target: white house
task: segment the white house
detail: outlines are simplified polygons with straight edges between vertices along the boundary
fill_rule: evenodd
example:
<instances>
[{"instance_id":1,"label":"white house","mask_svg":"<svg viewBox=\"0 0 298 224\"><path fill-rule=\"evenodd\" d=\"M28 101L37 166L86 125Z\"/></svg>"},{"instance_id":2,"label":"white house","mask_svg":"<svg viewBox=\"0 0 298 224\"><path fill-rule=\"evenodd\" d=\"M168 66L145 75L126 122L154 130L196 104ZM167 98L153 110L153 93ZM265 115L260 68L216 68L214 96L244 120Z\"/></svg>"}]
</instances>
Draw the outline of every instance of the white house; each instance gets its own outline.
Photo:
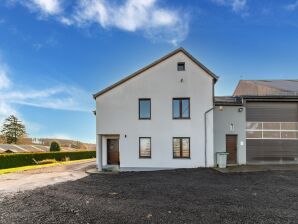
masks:
<instances>
[{"instance_id":1,"label":"white house","mask_svg":"<svg viewBox=\"0 0 298 224\"><path fill-rule=\"evenodd\" d=\"M219 78L181 47L147 66L107 88L95 94L96 104L97 163L98 170L110 165L120 166L120 170L185 168L206 167L214 166L215 156L213 146L213 134L214 84Z\"/></svg>"}]
</instances>

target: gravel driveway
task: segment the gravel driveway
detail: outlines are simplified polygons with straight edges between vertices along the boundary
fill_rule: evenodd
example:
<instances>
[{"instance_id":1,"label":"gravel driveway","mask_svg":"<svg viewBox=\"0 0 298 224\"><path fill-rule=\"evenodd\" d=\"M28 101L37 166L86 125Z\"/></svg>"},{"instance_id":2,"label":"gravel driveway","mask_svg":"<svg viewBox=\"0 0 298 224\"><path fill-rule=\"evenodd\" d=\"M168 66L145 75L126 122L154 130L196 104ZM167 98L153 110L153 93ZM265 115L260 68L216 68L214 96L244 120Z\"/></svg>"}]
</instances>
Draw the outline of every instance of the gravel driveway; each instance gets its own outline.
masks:
<instances>
[{"instance_id":1,"label":"gravel driveway","mask_svg":"<svg viewBox=\"0 0 298 224\"><path fill-rule=\"evenodd\" d=\"M7 223L144 223L280 223L297 223L298 217L298 173L291 171L278 171L247 173L235 173L223 174L213 170L205 169L197 169L185 170L111 174L93 174L77 180L53 185L33 190L7 197L0 203L0 223Z\"/></svg>"}]
</instances>

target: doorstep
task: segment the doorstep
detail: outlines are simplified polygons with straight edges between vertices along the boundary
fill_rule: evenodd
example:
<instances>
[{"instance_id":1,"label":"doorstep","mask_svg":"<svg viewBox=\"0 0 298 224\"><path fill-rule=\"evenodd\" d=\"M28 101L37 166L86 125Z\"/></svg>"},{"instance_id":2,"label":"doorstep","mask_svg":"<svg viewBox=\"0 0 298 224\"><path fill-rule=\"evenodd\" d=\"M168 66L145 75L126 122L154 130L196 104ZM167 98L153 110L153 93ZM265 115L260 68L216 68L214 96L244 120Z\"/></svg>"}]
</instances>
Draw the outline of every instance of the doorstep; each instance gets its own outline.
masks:
<instances>
[{"instance_id":1,"label":"doorstep","mask_svg":"<svg viewBox=\"0 0 298 224\"><path fill-rule=\"evenodd\" d=\"M98 169L96 168L90 169L86 171L86 173L91 174L114 174L119 173L120 169L119 165L107 165L102 167L102 171L98 171Z\"/></svg>"}]
</instances>

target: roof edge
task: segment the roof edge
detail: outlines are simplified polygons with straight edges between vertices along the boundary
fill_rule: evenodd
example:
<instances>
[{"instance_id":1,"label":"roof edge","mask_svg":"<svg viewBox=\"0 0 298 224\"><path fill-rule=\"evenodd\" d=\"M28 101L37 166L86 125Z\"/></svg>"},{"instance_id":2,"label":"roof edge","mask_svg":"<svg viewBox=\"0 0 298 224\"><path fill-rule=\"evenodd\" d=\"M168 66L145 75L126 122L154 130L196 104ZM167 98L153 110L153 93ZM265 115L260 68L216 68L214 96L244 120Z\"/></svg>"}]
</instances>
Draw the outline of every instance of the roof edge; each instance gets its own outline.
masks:
<instances>
[{"instance_id":1,"label":"roof edge","mask_svg":"<svg viewBox=\"0 0 298 224\"><path fill-rule=\"evenodd\" d=\"M140 74L145 71L158 64L176 54L179 52L182 52L188 57L196 64L208 74L215 80L215 82L220 78L216 75L206 67L194 57L189 53L182 47L179 48L173 51L158 59L146 66L140 69L128 76L109 86L98 92L94 94L93 95L94 100L95 99L99 96L111 90L116 87Z\"/></svg>"}]
</instances>

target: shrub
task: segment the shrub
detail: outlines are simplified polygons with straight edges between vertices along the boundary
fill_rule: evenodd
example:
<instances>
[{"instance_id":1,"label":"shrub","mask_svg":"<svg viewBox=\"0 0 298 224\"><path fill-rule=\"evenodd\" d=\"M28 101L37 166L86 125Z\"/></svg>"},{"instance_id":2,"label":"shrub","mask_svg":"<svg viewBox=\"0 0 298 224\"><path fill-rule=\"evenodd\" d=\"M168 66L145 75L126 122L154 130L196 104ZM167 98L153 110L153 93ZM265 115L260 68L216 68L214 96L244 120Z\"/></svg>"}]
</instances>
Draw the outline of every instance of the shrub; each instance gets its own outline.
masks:
<instances>
[{"instance_id":1,"label":"shrub","mask_svg":"<svg viewBox=\"0 0 298 224\"><path fill-rule=\"evenodd\" d=\"M52 152L61 151L61 148L59 143L55 141L53 141L52 143L51 141L50 150Z\"/></svg>"},{"instance_id":2,"label":"shrub","mask_svg":"<svg viewBox=\"0 0 298 224\"><path fill-rule=\"evenodd\" d=\"M47 159L54 159L57 161L62 161L66 159L64 158L69 158L69 160L77 160L84 159L95 158L97 152L93 151L75 151L73 152L57 152L35 153L21 153L13 154L15 153L7 154L0 154L0 169L10 168L23 166L32 165L36 165L35 161L33 160L40 161Z\"/></svg>"}]
</instances>

